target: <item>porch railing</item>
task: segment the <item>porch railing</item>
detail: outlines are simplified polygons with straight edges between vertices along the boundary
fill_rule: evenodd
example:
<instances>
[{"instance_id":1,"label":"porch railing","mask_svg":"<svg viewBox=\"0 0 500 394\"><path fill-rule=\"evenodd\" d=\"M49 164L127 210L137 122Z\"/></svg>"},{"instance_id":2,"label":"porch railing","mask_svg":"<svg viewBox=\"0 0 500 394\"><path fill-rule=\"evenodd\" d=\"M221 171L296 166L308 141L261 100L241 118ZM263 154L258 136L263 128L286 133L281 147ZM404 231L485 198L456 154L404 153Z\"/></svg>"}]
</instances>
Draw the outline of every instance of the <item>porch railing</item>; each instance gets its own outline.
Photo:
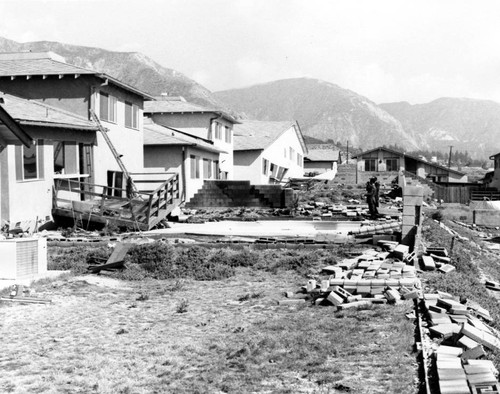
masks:
<instances>
[{"instance_id":1,"label":"porch railing","mask_svg":"<svg viewBox=\"0 0 500 394\"><path fill-rule=\"evenodd\" d=\"M179 199L179 175L175 173L163 173L169 178L145 180L150 185L159 184L153 191L136 191L131 198L121 197L126 195L125 189L89 183L84 181L69 179L56 179L54 187L53 208L59 211L66 212L66 216L75 216L75 214L83 214L92 216L96 219L138 223L148 228L152 227L166 216L175 206Z\"/></svg>"}]
</instances>

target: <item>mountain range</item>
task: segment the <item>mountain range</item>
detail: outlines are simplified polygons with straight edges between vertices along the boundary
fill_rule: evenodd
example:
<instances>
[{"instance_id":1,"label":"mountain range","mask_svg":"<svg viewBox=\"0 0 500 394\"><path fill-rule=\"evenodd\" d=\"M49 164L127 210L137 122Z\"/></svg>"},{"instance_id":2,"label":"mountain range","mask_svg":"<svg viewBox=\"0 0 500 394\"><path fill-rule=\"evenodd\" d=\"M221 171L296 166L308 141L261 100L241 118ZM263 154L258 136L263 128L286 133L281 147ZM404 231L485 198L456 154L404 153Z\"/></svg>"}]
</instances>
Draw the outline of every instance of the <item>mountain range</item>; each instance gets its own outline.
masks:
<instances>
[{"instance_id":1,"label":"mountain range","mask_svg":"<svg viewBox=\"0 0 500 394\"><path fill-rule=\"evenodd\" d=\"M500 151L500 104L492 101L461 98L440 98L429 103L412 105L406 102L377 104L363 96L332 83L310 78L298 78L275 81L244 88L213 92L178 71L164 67L145 55L137 52L118 52L97 48L45 41L21 43L0 37L0 52L33 51L52 51L64 57L68 63L105 73L155 96L165 93L182 96L193 103L226 111L241 119L272 120L296 120L305 136L310 140L331 141L346 143L364 150L383 145L397 145L408 150L422 149L447 151L451 145L454 150L467 151L474 158L484 158Z\"/></svg>"}]
</instances>

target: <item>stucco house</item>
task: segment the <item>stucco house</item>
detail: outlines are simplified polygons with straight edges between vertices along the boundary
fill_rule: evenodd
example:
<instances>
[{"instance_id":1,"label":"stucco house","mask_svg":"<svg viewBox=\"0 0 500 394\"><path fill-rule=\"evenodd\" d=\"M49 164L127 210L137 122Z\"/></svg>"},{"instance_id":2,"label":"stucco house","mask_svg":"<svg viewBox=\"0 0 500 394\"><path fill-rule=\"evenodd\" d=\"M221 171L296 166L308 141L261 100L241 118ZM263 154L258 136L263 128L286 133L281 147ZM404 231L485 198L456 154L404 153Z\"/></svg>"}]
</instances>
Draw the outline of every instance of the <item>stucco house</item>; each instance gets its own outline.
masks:
<instances>
[{"instance_id":1,"label":"stucco house","mask_svg":"<svg viewBox=\"0 0 500 394\"><path fill-rule=\"evenodd\" d=\"M173 128L159 125L146 118L144 122L144 167L151 169L157 168L162 171L180 174L181 200L189 201L198 190L202 187L204 180L220 179L220 155L228 153L214 145L213 141L194 136Z\"/></svg>"},{"instance_id":2,"label":"stucco house","mask_svg":"<svg viewBox=\"0 0 500 394\"><path fill-rule=\"evenodd\" d=\"M357 159L358 182L365 182L369 176L376 175L382 178L397 175L400 171L408 173L418 177L441 183L463 183L467 182L467 174L432 162L429 162L424 159L388 148L382 147L378 147L353 156L353 159Z\"/></svg>"},{"instance_id":3,"label":"stucco house","mask_svg":"<svg viewBox=\"0 0 500 394\"><path fill-rule=\"evenodd\" d=\"M305 173L321 174L330 171L337 172L337 166L342 163L340 151L332 149L323 148L319 149L313 149L309 148L307 154L304 158L304 169Z\"/></svg>"},{"instance_id":4,"label":"stucco house","mask_svg":"<svg viewBox=\"0 0 500 394\"><path fill-rule=\"evenodd\" d=\"M4 208L3 200L5 193L2 189L2 219L13 221L28 220L51 214L54 180L61 179L85 180L92 184L115 186L108 174L121 171L115 157L95 122L91 120L90 110L96 114L123 163L129 172L140 172L143 168L143 103L152 97L105 74L68 64L59 56L50 52L36 53L24 52L20 53L0 53L0 92L3 92L4 108L18 124L22 126L35 141L29 148L18 143L8 149L5 170L9 173L6 181L2 175L2 184L9 183L9 208Z\"/></svg>"},{"instance_id":5,"label":"stucco house","mask_svg":"<svg viewBox=\"0 0 500 394\"><path fill-rule=\"evenodd\" d=\"M291 177L304 177L304 157L307 153L307 148L302 134L296 122L277 122L248 120L236 125L234 129L234 178L240 180L248 180L253 184L279 183Z\"/></svg>"},{"instance_id":6,"label":"stucco house","mask_svg":"<svg viewBox=\"0 0 500 394\"><path fill-rule=\"evenodd\" d=\"M144 112L145 116L151 119L154 123L165 126L174 128L177 130L205 140L211 141L216 148L220 149L219 169L220 179L233 179L233 126L239 123L236 119L224 112L214 109L203 107L199 105L187 102L184 98L164 95L153 101L149 101L145 103Z\"/></svg>"}]
</instances>

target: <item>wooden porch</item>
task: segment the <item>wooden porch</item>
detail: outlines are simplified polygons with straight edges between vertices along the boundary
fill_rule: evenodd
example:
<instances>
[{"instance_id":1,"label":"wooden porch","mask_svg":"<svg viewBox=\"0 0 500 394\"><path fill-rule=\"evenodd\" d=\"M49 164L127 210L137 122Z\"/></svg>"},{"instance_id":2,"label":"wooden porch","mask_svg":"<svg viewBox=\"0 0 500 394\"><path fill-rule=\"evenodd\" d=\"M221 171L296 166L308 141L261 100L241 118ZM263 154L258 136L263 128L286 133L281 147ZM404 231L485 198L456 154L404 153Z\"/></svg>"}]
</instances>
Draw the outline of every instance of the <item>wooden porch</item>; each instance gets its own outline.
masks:
<instances>
[{"instance_id":1,"label":"wooden porch","mask_svg":"<svg viewBox=\"0 0 500 394\"><path fill-rule=\"evenodd\" d=\"M134 191L132 198L127 198L127 189L93 184L84 181L71 179L56 179L53 192L53 206L52 213L55 218L61 218L72 219L77 227L87 228L91 225L104 225L111 223L119 227L125 227L137 230L148 230L154 227L170 213L180 203L179 194L179 174L165 173L161 180L155 179L144 179L149 174L141 174L143 179L138 181L152 189Z\"/></svg>"}]
</instances>

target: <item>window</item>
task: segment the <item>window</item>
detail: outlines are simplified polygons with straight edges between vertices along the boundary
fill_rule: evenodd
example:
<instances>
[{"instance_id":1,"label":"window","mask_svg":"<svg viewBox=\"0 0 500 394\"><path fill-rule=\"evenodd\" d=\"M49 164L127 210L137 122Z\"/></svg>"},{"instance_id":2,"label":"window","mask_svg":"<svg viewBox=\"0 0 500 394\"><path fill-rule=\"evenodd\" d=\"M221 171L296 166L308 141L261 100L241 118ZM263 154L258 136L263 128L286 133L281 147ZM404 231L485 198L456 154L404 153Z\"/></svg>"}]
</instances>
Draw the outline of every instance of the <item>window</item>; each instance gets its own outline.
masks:
<instances>
[{"instance_id":1,"label":"window","mask_svg":"<svg viewBox=\"0 0 500 394\"><path fill-rule=\"evenodd\" d=\"M64 141L54 141L54 174L74 174L78 173L78 163L77 146L76 142Z\"/></svg>"},{"instance_id":2,"label":"window","mask_svg":"<svg viewBox=\"0 0 500 394\"><path fill-rule=\"evenodd\" d=\"M297 153L297 165L302 167L303 165L303 156L301 154Z\"/></svg>"},{"instance_id":3,"label":"window","mask_svg":"<svg viewBox=\"0 0 500 394\"><path fill-rule=\"evenodd\" d=\"M100 119L106 121L116 123L116 104L117 102L116 97L101 92L99 93L100 99L100 109L99 116L100 114Z\"/></svg>"},{"instance_id":4,"label":"window","mask_svg":"<svg viewBox=\"0 0 500 394\"><path fill-rule=\"evenodd\" d=\"M287 155L287 150L288 149L284 148L284 156L286 159Z\"/></svg>"},{"instance_id":5,"label":"window","mask_svg":"<svg viewBox=\"0 0 500 394\"><path fill-rule=\"evenodd\" d=\"M269 162L267 159L263 159L263 174L266 175L268 174L268 170Z\"/></svg>"},{"instance_id":6,"label":"window","mask_svg":"<svg viewBox=\"0 0 500 394\"><path fill-rule=\"evenodd\" d=\"M376 171L376 159L365 159L365 171Z\"/></svg>"},{"instance_id":7,"label":"window","mask_svg":"<svg viewBox=\"0 0 500 394\"><path fill-rule=\"evenodd\" d=\"M289 147L289 158L292 162L294 160L295 150L291 147Z\"/></svg>"},{"instance_id":8,"label":"window","mask_svg":"<svg viewBox=\"0 0 500 394\"><path fill-rule=\"evenodd\" d=\"M215 123L215 139L217 139L221 140L222 138L221 129L222 125L220 123L216 122Z\"/></svg>"},{"instance_id":9,"label":"window","mask_svg":"<svg viewBox=\"0 0 500 394\"><path fill-rule=\"evenodd\" d=\"M394 159L386 159L386 171L397 171L399 170L398 165L398 159L396 158L392 158Z\"/></svg>"},{"instance_id":10,"label":"window","mask_svg":"<svg viewBox=\"0 0 500 394\"><path fill-rule=\"evenodd\" d=\"M190 171L191 179L199 179L200 177L200 157L192 155L190 155Z\"/></svg>"},{"instance_id":11,"label":"window","mask_svg":"<svg viewBox=\"0 0 500 394\"><path fill-rule=\"evenodd\" d=\"M278 170L278 166L273 163L271 163L270 166L270 176L275 178L277 174Z\"/></svg>"},{"instance_id":12,"label":"window","mask_svg":"<svg viewBox=\"0 0 500 394\"><path fill-rule=\"evenodd\" d=\"M131 128L138 129L138 115L139 111L138 106L128 102L125 102L125 126Z\"/></svg>"},{"instance_id":13,"label":"window","mask_svg":"<svg viewBox=\"0 0 500 394\"><path fill-rule=\"evenodd\" d=\"M212 177L212 160L203 158L203 175L204 179L211 179Z\"/></svg>"},{"instance_id":14,"label":"window","mask_svg":"<svg viewBox=\"0 0 500 394\"><path fill-rule=\"evenodd\" d=\"M215 180L216 179L220 179L220 177L219 162L220 161L217 160L213 161L214 169Z\"/></svg>"},{"instance_id":15,"label":"window","mask_svg":"<svg viewBox=\"0 0 500 394\"><path fill-rule=\"evenodd\" d=\"M15 151L16 173L16 180L20 181L42 179L43 177L43 140L38 140L28 148L23 145L16 145Z\"/></svg>"},{"instance_id":16,"label":"window","mask_svg":"<svg viewBox=\"0 0 500 394\"><path fill-rule=\"evenodd\" d=\"M225 126L225 142L227 143L231 143L231 129L227 126Z\"/></svg>"}]
</instances>

